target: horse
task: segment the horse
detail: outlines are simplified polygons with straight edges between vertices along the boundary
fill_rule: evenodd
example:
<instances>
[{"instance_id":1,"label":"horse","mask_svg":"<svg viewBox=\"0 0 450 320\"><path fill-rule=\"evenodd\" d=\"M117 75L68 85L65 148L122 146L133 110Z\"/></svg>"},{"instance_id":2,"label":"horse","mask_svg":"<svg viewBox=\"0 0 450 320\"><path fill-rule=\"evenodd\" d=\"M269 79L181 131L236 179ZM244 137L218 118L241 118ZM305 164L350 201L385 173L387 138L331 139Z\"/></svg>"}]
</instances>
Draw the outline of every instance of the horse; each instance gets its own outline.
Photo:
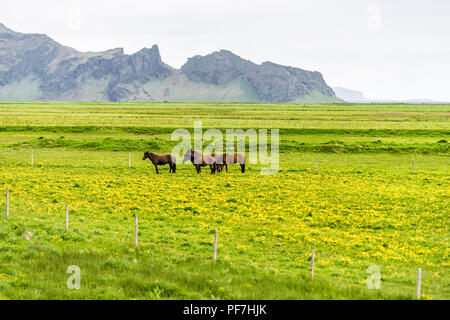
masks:
<instances>
[{"instance_id":1,"label":"horse","mask_svg":"<svg viewBox=\"0 0 450 320\"><path fill-rule=\"evenodd\" d=\"M203 154L195 150L189 149L184 155L183 162L190 160L196 168L198 175L201 171L201 167L203 167L209 165L211 170L211 175L215 173L216 169L216 160L213 154L209 155L207 154Z\"/></svg>"},{"instance_id":2,"label":"horse","mask_svg":"<svg viewBox=\"0 0 450 320\"><path fill-rule=\"evenodd\" d=\"M176 171L176 158L170 154L162 155L146 151L148 152L144 152L143 160L149 159L153 163L154 167L155 165L156 173L159 174L158 169L158 165L164 165L169 164L170 169L169 172L175 173Z\"/></svg>"},{"instance_id":3,"label":"horse","mask_svg":"<svg viewBox=\"0 0 450 320\"><path fill-rule=\"evenodd\" d=\"M241 154L238 153L230 154L225 153L225 154L214 156L217 158L216 162L217 172L219 172L223 171L223 167L225 166L226 170L227 173L228 171L228 164L234 164L239 163L241 167L241 173L245 173L245 156ZM219 160L222 158L222 161Z\"/></svg>"}]
</instances>

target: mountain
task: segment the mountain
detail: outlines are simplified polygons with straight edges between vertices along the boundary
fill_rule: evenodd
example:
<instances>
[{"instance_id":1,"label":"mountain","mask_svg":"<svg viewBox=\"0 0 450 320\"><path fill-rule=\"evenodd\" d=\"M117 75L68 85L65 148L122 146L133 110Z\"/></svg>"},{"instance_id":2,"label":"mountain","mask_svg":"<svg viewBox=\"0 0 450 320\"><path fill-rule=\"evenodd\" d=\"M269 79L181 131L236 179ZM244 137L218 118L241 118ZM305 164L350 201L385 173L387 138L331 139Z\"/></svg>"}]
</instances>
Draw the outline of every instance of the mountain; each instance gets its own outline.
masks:
<instances>
[{"instance_id":1,"label":"mountain","mask_svg":"<svg viewBox=\"0 0 450 320\"><path fill-rule=\"evenodd\" d=\"M341 87L333 87L333 89L337 97L338 97L346 102L357 103L361 103L368 102L368 101L364 96L363 92L349 89Z\"/></svg>"},{"instance_id":2,"label":"mountain","mask_svg":"<svg viewBox=\"0 0 450 320\"><path fill-rule=\"evenodd\" d=\"M349 89L341 87L332 87L337 97L341 99L345 102L352 103L397 103L420 104L445 104L449 102L431 100L433 99L407 99L403 100L383 99L369 99L364 96L363 92Z\"/></svg>"},{"instance_id":3,"label":"mountain","mask_svg":"<svg viewBox=\"0 0 450 320\"><path fill-rule=\"evenodd\" d=\"M324 80L320 73L266 62L259 65L238 56L229 51L223 50L204 56L193 56L179 69L173 68L163 62L157 45L143 49L131 55L124 54L122 47L101 52L80 52L72 48L64 46L44 34L26 34L13 31L0 23L0 101L221 101L262 102L341 102Z\"/></svg>"},{"instance_id":4,"label":"mountain","mask_svg":"<svg viewBox=\"0 0 450 320\"><path fill-rule=\"evenodd\" d=\"M335 97L333 90L327 86L322 76L319 72L312 72L290 67L279 65L269 62L265 62L260 65L255 64L251 61L245 60L227 50L222 50L205 56L196 56L191 58L181 67L181 72L187 76L189 80L199 82L217 85L222 85L238 79L245 85L252 89L262 101L271 102L285 102L301 100L304 97L316 93L325 97Z\"/></svg>"}]
</instances>

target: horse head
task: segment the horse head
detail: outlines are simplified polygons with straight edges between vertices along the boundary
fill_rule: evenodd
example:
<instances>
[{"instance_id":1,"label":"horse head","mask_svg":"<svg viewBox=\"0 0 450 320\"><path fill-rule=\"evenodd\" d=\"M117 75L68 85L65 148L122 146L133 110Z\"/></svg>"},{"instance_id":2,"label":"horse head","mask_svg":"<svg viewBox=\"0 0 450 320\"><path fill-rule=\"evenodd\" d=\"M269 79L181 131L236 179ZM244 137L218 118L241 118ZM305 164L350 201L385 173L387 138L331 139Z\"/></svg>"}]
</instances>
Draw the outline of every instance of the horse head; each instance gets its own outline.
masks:
<instances>
[{"instance_id":1,"label":"horse head","mask_svg":"<svg viewBox=\"0 0 450 320\"><path fill-rule=\"evenodd\" d=\"M150 160L150 154L147 150L147 152L144 152L144 155L142 160L146 160L148 157Z\"/></svg>"}]
</instances>

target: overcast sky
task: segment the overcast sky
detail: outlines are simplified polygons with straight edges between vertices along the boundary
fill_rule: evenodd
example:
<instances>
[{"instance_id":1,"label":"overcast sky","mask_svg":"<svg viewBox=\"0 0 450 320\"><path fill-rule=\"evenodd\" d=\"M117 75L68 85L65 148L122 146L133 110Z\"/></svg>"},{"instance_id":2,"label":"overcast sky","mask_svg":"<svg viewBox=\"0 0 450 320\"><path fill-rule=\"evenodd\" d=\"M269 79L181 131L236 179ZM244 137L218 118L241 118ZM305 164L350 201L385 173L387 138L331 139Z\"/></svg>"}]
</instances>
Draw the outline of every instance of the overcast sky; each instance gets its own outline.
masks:
<instances>
[{"instance_id":1,"label":"overcast sky","mask_svg":"<svg viewBox=\"0 0 450 320\"><path fill-rule=\"evenodd\" d=\"M187 0L52 0L29 1L23 0L0 0L0 21L13 30L28 33L45 33L57 41L81 51L99 51L123 46L126 53L133 53L143 48L158 44L164 62L178 68L191 56L198 54L204 55L220 49L228 49L244 58L258 63L269 61L321 72L329 86L339 86L362 91L369 98L409 99L422 98L450 101L450 0L338 0L292 1L280 0Z\"/></svg>"}]
</instances>

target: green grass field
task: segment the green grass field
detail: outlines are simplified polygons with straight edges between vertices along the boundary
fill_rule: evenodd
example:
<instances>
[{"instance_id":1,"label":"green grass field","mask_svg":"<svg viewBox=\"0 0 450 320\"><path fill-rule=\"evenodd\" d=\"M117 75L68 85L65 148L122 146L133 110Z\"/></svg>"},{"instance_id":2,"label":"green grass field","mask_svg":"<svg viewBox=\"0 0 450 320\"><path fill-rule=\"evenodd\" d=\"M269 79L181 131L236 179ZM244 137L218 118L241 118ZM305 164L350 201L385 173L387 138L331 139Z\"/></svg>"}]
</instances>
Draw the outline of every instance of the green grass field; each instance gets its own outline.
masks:
<instances>
[{"instance_id":1,"label":"green grass field","mask_svg":"<svg viewBox=\"0 0 450 320\"><path fill-rule=\"evenodd\" d=\"M422 299L450 299L449 246L449 171L450 105L366 104L362 105L344 104L160 103L0 103L0 241L0 299L414 299L418 267L422 269ZM198 176L192 164L178 163L177 174L169 174L169 167L162 167L158 176L149 161L142 161L143 151L169 153L176 142L171 141L171 132L178 128L192 129L194 120L202 120L204 128L280 128L280 171L274 175L260 175L261 164L250 165L243 175L236 165L212 177L206 169ZM67 267L78 265L81 271L81 289L67 289ZM373 264L380 269L381 288L368 290L368 270ZM134 215L139 216L139 249L134 248ZM212 262L214 230L219 232L217 263ZM315 252L315 279L310 278L310 259L313 248ZM65 204L69 204L69 231L65 230ZM10 213L7 219L5 189L9 188ZM132 169L127 168L129 154L132 160ZM318 158L319 171L314 167ZM416 168L412 173L412 158Z\"/></svg>"}]
</instances>

